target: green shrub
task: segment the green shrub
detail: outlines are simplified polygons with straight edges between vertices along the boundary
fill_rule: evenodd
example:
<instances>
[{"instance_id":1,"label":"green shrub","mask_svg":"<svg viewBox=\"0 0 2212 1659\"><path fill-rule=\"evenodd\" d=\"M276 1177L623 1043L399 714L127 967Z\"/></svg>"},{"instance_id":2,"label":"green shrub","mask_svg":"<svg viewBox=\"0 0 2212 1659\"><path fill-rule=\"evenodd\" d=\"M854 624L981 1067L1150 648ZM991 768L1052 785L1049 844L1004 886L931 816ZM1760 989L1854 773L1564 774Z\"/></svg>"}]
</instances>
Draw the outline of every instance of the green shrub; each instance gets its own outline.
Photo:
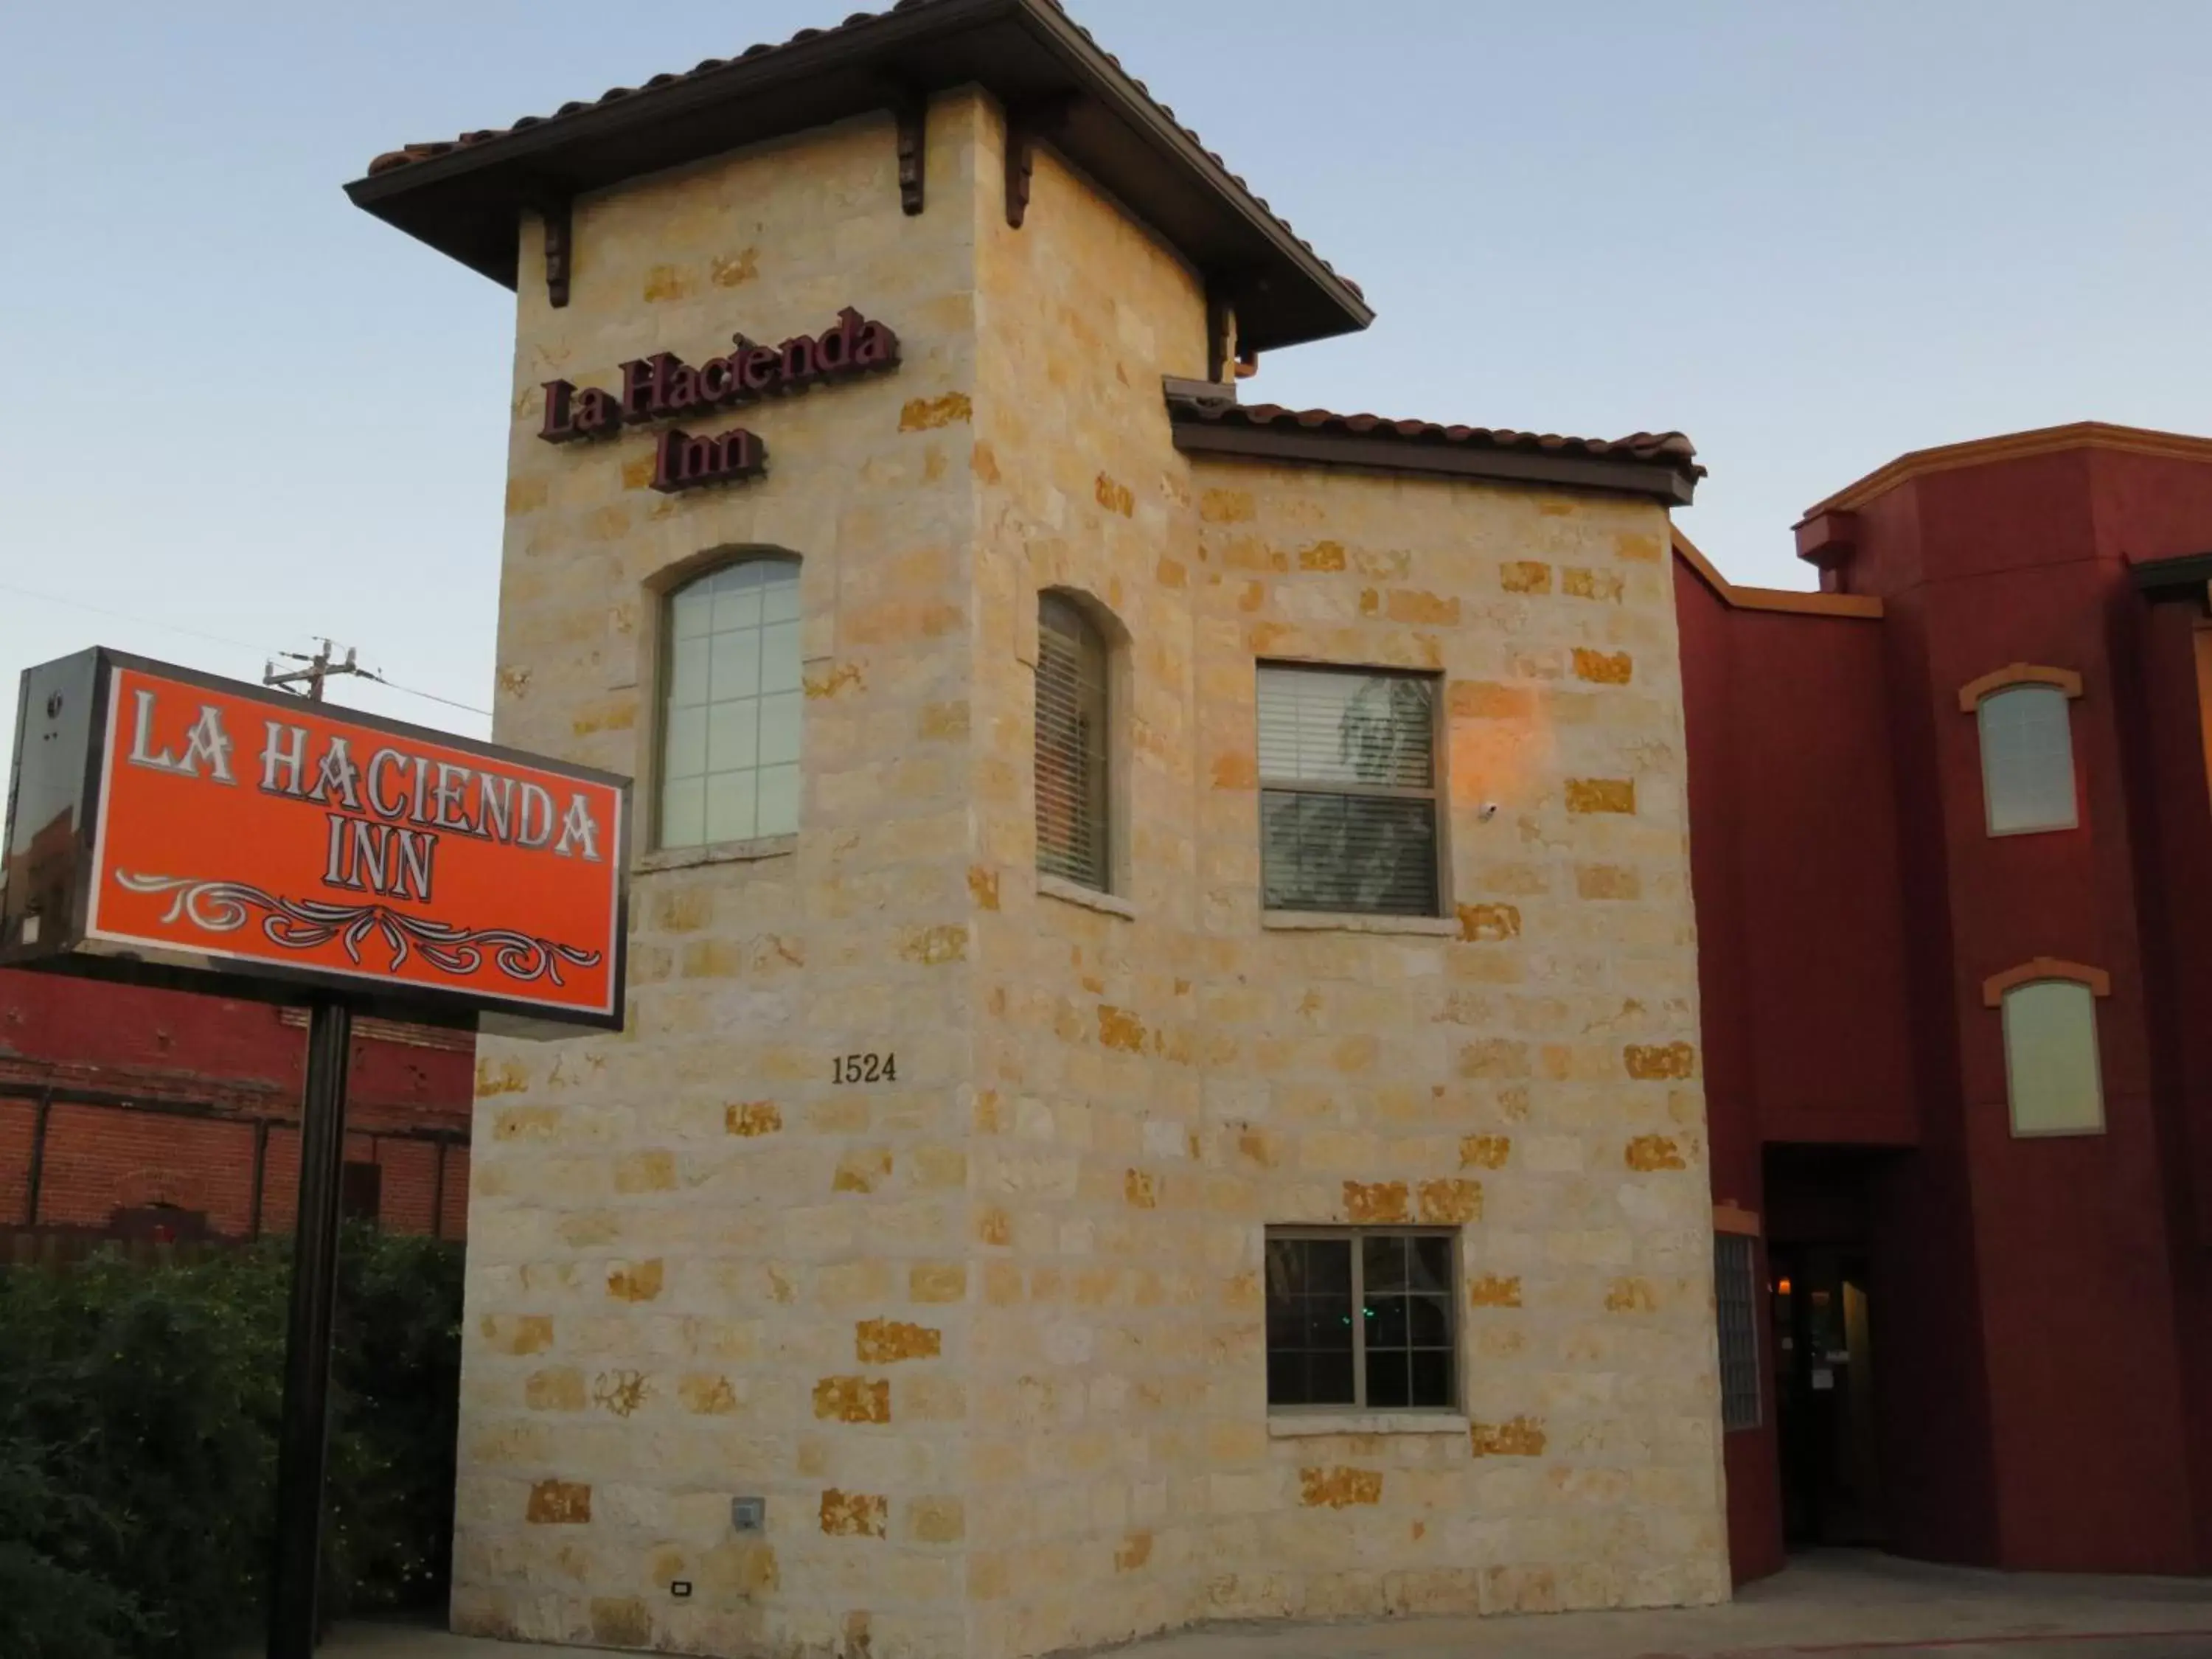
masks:
<instances>
[{"instance_id":1,"label":"green shrub","mask_svg":"<svg viewBox=\"0 0 2212 1659\"><path fill-rule=\"evenodd\" d=\"M215 1252L198 1261L145 1265L106 1253L66 1270L37 1266L0 1269L0 1654L20 1659L192 1659L225 1653L260 1630L266 1586L289 1284L289 1251L268 1246ZM364 1231L349 1234L343 1252L333 1381L324 1600L325 1613L422 1604L443 1595L449 1546L460 1284L459 1249Z\"/></svg>"}]
</instances>

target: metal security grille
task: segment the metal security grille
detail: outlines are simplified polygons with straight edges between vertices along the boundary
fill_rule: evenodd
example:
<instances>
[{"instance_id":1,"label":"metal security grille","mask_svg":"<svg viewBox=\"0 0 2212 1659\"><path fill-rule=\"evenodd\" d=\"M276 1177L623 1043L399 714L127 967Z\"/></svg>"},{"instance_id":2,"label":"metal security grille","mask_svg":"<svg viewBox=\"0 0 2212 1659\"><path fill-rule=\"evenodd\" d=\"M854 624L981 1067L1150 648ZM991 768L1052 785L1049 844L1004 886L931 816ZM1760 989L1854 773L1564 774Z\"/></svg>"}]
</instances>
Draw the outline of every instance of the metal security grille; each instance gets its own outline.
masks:
<instances>
[{"instance_id":1,"label":"metal security grille","mask_svg":"<svg viewBox=\"0 0 2212 1659\"><path fill-rule=\"evenodd\" d=\"M1109 735L1106 649L1101 632L1075 605L1048 594L1040 600L1036 720L1035 785L1038 869L1101 892L1109 887L1107 742Z\"/></svg>"},{"instance_id":2,"label":"metal security grille","mask_svg":"<svg viewBox=\"0 0 2212 1659\"><path fill-rule=\"evenodd\" d=\"M1763 1419L1759 1355L1754 1240L1745 1234L1717 1234L1715 1254L1716 1305L1724 1430L1731 1431L1757 1428Z\"/></svg>"},{"instance_id":3,"label":"metal security grille","mask_svg":"<svg viewBox=\"0 0 2212 1659\"><path fill-rule=\"evenodd\" d=\"M1435 749L1436 680L1428 676L1263 664L1257 680L1263 903L1269 909L1434 915L1439 904Z\"/></svg>"}]
</instances>

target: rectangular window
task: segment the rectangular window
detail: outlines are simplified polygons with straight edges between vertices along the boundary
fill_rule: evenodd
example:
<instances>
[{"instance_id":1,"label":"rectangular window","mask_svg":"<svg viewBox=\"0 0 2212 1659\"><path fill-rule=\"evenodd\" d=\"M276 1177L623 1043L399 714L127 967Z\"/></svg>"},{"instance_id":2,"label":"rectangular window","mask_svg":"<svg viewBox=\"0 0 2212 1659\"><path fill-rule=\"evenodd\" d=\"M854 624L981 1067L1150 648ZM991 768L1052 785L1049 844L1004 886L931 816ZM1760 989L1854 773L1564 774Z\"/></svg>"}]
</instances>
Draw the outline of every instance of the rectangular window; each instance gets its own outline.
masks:
<instances>
[{"instance_id":1,"label":"rectangular window","mask_svg":"<svg viewBox=\"0 0 2212 1659\"><path fill-rule=\"evenodd\" d=\"M1270 1229L1266 1243L1267 1395L1270 1409L1300 1408L1456 1410L1459 1403L1456 1372L1456 1236L1446 1231Z\"/></svg>"},{"instance_id":2,"label":"rectangular window","mask_svg":"<svg viewBox=\"0 0 2212 1659\"><path fill-rule=\"evenodd\" d=\"M1436 915L1440 904L1437 768L1437 679L1419 674L1264 664L1258 670L1258 751L1264 908L1319 912Z\"/></svg>"},{"instance_id":3,"label":"rectangular window","mask_svg":"<svg viewBox=\"0 0 2212 1659\"><path fill-rule=\"evenodd\" d=\"M1744 1234L1719 1234L1715 1240L1716 1304L1723 1426L1728 1432L1759 1427L1763 1417L1759 1357L1758 1293L1755 1239Z\"/></svg>"}]
</instances>

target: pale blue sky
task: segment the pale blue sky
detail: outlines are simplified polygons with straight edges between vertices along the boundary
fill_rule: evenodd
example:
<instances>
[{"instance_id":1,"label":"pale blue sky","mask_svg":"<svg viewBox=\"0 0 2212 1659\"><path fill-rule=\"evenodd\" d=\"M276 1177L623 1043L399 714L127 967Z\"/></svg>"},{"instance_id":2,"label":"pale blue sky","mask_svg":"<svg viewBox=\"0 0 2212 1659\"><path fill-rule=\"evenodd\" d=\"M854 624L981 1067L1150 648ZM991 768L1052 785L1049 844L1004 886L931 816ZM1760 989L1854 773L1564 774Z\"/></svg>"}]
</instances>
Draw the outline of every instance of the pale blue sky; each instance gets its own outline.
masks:
<instances>
[{"instance_id":1,"label":"pale blue sky","mask_svg":"<svg viewBox=\"0 0 2212 1659\"><path fill-rule=\"evenodd\" d=\"M2212 87L2212 8L2193 3L1980 3L1406 0L1071 0L1074 12L1370 296L1380 318L1367 335L1270 356L1249 398L1595 435L1679 426L1713 469L1684 526L1737 579L1805 586L1788 529L1812 501L1905 449L2077 418L2212 431L2212 343L2202 320L2212 240L2199 173ZM0 719L21 667L98 641L254 678L266 653L331 633L402 684L489 707L512 296L350 208L338 188L382 148L510 119L843 16L854 0L746 0L645 7L588 0L380 0L369 4L15 1L0 19ZM481 732L482 719L410 697L342 687L339 696L410 719ZM184 633L27 597L26 589L167 623Z\"/></svg>"}]
</instances>

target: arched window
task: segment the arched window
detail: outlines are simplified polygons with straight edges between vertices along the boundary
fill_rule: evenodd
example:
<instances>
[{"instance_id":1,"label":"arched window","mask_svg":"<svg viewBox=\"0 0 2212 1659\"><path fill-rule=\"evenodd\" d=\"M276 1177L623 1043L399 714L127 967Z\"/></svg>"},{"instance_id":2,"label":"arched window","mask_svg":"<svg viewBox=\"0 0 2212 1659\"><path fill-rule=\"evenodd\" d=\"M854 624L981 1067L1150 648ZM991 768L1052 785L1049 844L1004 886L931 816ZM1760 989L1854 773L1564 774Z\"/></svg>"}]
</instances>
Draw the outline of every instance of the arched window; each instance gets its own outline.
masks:
<instances>
[{"instance_id":1,"label":"arched window","mask_svg":"<svg viewBox=\"0 0 2212 1659\"><path fill-rule=\"evenodd\" d=\"M2069 672L2017 665L1972 684L1961 692L1961 706L1978 714L1988 833L1994 836L2072 829L2079 823L2069 700L2081 694L2080 678Z\"/></svg>"},{"instance_id":2,"label":"arched window","mask_svg":"<svg viewBox=\"0 0 2212 1659\"><path fill-rule=\"evenodd\" d=\"M724 565L672 591L665 599L661 736L656 842L664 848L705 846L792 834L798 827L803 696L800 667L799 565L793 559L761 557Z\"/></svg>"},{"instance_id":3,"label":"arched window","mask_svg":"<svg viewBox=\"0 0 2212 1659\"><path fill-rule=\"evenodd\" d=\"M2105 1127L2095 1000L2109 992L2110 978L2100 970L2041 958L1985 981L1984 1001L2001 1008L2012 1133L2016 1136L2100 1133Z\"/></svg>"},{"instance_id":4,"label":"arched window","mask_svg":"<svg viewBox=\"0 0 2212 1659\"><path fill-rule=\"evenodd\" d=\"M1108 646L1101 629L1077 604L1060 595L1048 593L1040 597L1036 696L1036 818L1038 871L1103 893L1110 887L1109 747L1110 735Z\"/></svg>"}]
</instances>

